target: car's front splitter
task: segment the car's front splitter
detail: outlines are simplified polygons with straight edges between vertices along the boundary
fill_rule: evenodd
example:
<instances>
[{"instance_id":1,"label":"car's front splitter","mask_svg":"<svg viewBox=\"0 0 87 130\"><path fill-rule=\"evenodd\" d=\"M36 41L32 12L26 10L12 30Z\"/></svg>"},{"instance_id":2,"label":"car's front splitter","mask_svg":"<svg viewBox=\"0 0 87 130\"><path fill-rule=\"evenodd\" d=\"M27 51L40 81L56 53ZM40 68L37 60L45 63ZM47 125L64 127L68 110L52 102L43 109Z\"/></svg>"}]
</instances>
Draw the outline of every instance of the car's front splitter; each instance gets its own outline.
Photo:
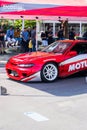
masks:
<instances>
[{"instance_id":1,"label":"car's front splitter","mask_svg":"<svg viewBox=\"0 0 87 130\"><path fill-rule=\"evenodd\" d=\"M26 82L37 81L41 81L40 71L28 77L21 79L21 81Z\"/></svg>"}]
</instances>

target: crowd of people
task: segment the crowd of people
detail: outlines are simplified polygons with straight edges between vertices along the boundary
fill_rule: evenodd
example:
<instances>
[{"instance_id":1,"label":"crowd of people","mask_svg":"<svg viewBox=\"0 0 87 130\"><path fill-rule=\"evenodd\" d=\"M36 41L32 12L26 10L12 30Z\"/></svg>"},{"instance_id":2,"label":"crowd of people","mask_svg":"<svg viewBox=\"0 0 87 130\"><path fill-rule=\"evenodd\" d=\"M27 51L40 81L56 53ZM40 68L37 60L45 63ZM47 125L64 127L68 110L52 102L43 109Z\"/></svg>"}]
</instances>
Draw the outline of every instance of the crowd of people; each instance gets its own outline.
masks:
<instances>
[{"instance_id":1,"label":"crowd of people","mask_svg":"<svg viewBox=\"0 0 87 130\"><path fill-rule=\"evenodd\" d=\"M18 27L14 29L12 25L6 32L4 31L3 27L0 27L0 54L2 54L6 53L5 50L6 46L8 49L11 45L11 47L18 45L20 45L21 51L21 52L25 53L23 52L36 51L36 26L32 27L34 28L27 27L29 28L24 28L24 29L22 32ZM29 46L29 41L31 40L32 42L32 47Z\"/></svg>"},{"instance_id":2,"label":"crowd of people","mask_svg":"<svg viewBox=\"0 0 87 130\"><path fill-rule=\"evenodd\" d=\"M49 27L47 31L42 31L41 36L42 41L42 45L45 46L49 45L55 41L55 37L54 39L52 29L50 26L50 29ZM63 40L67 38L70 39L71 40L75 40L75 34L76 36L74 28L71 28L68 33L68 37L65 36L67 35L64 35L64 28L62 27L61 26L57 33L57 40Z\"/></svg>"},{"instance_id":3,"label":"crowd of people","mask_svg":"<svg viewBox=\"0 0 87 130\"><path fill-rule=\"evenodd\" d=\"M12 26L5 32L3 28L4 27L0 27L0 54L2 54L6 53L5 48L10 46L14 47L12 46L20 45L21 51L21 52L26 53L24 52L29 52L36 51L36 26L32 27L33 28L28 27L27 29L26 26L22 32L18 27L14 29ZM53 32L51 27L49 27L46 31L42 31L40 36L42 41L41 44L42 42L42 46L44 46L44 47L49 45L55 41L54 37L53 36ZM74 29L73 27L71 28L70 29L68 33L68 35L66 35L64 34L64 30L63 26L61 26L57 33L57 40L63 40L67 38L71 40L75 40L75 38L76 34ZM83 37L87 37L87 33L86 31L83 35Z\"/></svg>"}]
</instances>

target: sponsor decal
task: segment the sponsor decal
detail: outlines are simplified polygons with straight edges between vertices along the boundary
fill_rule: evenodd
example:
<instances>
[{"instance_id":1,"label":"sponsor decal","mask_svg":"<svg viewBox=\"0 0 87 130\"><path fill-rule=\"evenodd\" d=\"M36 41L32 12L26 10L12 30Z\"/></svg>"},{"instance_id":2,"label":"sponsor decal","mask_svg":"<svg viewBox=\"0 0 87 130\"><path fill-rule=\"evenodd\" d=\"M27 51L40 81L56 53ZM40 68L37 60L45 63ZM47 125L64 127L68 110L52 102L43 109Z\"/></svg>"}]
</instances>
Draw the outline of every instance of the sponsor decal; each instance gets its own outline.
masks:
<instances>
[{"instance_id":1,"label":"sponsor decal","mask_svg":"<svg viewBox=\"0 0 87 130\"><path fill-rule=\"evenodd\" d=\"M40 72L40 71L28 77L22 79L20 80L24 82L31 81L41 81Z\"/></svg>"},{"instance_id":2,"label":"sponsor decal","mask_svg":"<svg viewBox=\"0 0 87 130\"><path fill-rule=\"evenodd\" d=\"M68 72L81 69L87 67L87 60L83 61L70 65L69 66Z\"/></svg>"}]
</instances>

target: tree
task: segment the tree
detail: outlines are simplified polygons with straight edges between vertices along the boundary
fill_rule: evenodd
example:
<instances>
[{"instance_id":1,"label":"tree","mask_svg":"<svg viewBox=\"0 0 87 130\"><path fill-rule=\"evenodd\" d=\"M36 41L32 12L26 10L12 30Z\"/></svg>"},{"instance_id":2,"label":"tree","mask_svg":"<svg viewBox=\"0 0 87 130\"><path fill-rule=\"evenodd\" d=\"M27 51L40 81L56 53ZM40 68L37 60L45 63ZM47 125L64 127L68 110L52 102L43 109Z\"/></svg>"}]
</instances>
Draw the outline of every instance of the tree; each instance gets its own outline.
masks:
<instances>
[{"instance_id":1,"label":"tree","mask_svg":"<svg viewBox=\"0 0 87 130\"><path fill-rule=\"evenodd\" d=\"M34 20L25 20L25 25L24 26L28 28L28 27L32 27L36 25L36 21ZM22 20L15 20L14 23L14 27L19 27L21 30L22 26Z\"/></svg>"}]
</instances>

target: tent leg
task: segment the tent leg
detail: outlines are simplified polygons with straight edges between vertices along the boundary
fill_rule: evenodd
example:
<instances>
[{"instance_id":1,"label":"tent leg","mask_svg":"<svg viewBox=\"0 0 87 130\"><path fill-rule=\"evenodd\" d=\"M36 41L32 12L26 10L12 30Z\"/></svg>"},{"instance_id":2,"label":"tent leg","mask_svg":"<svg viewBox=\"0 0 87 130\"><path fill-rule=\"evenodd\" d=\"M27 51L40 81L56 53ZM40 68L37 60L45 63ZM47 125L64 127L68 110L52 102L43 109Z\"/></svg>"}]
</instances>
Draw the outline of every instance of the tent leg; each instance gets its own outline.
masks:
<instances>
[{"instance_id":1,"label":"tent leg","mask_svg":"<svg viewBox=\"0 0 87 130\"><path fill-rule=\"evenodd\" d=\"M38 19L36 19L36 52L38 49Z\"/></svg>"},{"instance_id":2,"label":"tent leg","mask_svg":"<svg viewBox=\"0 0 87 130\"><path fill-rule=\"evenodd\" d=\"M82 22L80 22L80 33L79 35L81 38L82 34Z\"/></svg>"},{"instance_id":3,"label":"tent leg","mask_svg":"<svg viewBox=\"0 0 87 130\"><path fill-rule=\"evenodd\" d=\"M55 37L55 23L53 23L53 37Z\"/></svg>"}]
</instances>

